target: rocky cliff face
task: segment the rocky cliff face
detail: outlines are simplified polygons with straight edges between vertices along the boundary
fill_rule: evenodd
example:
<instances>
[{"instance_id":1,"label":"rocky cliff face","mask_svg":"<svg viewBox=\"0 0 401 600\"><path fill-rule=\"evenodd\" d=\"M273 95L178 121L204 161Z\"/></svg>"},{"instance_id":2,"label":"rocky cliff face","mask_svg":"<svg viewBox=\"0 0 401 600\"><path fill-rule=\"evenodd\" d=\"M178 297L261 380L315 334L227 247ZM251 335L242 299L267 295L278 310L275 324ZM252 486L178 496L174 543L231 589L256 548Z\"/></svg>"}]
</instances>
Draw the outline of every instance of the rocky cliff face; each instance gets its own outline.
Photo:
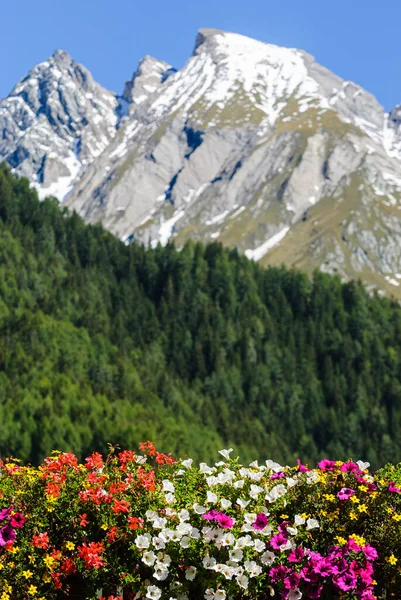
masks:
<instances>
[{"instance_id":1,"label":"rocky cliff face","mask_svg":"<svg viewBox=\"0 0 401 600\"><path fill-rule=\"evenodd\" d=\"M362 279L371 287L401 296L401 107L397 106L388 115L373 96L352 82L343 81L303 51L272 46L238 35L209 29L199 31L193 54L180 72L150 56L145 58L119 98L94 83L88 72L64 53L58 53L30 73L0 105L0 154L18 171L29 176L42 192L57 193L67 206L80 212L88 222L100 221L122 239L154 244L174 239L178 246L188 238L231 244L262 264L288 263L310 271L316 268Z\"/></svg>"}]
</instances>

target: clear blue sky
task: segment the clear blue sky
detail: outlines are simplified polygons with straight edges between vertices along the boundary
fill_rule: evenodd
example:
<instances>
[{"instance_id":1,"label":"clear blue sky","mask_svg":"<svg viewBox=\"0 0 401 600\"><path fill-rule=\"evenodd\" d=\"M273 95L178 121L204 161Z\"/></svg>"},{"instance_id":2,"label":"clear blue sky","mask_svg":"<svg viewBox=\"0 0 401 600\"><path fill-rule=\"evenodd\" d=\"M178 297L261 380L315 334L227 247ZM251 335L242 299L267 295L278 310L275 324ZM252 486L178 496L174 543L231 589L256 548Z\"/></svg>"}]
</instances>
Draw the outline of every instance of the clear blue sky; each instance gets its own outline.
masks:
<instances>
[{"instance_id":1,"label":"clear blue sky","mask_svg":"<svg viewBox=\"0 0 401 600\"><path fill-rule=\"evenodd\" d=\"M97 80L110 89L121 93L125 80L131 76L140 58L148 53L180 68L191 54L197 30L201 27L213 27L236 32L272 43L304 49L315 56L317 60L344 78L355 81L373 93L387 109L401 102L401 0L393 0L282 0L98 0L0 0L2 24L0 38L0 98L7 95L16 82L36 63L44 60L58 48L66 50L77 60L90 69Z\"/></svg>"}]
</instances>

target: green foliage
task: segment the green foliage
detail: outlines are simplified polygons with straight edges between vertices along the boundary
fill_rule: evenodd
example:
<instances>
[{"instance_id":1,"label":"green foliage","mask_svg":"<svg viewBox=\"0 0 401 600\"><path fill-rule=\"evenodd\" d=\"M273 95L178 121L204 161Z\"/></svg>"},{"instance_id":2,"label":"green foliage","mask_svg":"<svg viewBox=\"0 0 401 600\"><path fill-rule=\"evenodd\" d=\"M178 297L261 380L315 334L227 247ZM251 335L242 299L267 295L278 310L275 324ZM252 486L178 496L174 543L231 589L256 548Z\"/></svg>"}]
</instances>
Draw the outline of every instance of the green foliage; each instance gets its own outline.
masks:
<instances>
[{"instance_id":1,"label":"green foliage","mask_svg":"<svg viewBox=\"0 0 401 600\"><path fill-rule=\"evenodd\" d=\"M311 462L323 456L366 458L375 466L401 461L401 309L394 301L369 296L359 282L343 283L337 278L316 272L312 280L300 272L277 267L264 270L244 257L215 243L206 246L188 241L179 253L172 245L153 249L121 242L98 225L86 225L77 214L70 214L52 198L40 202L26 180L13 177L5 166L0 166L0 455L14 455L37 463L55 447L82 454L105 449L107 442L133 448L141 439L152 438L161 449L209 460L216 448L231 445L245 458L269 455L280 461L291 461L298 457Z\"/></svg>"}]
</instances>

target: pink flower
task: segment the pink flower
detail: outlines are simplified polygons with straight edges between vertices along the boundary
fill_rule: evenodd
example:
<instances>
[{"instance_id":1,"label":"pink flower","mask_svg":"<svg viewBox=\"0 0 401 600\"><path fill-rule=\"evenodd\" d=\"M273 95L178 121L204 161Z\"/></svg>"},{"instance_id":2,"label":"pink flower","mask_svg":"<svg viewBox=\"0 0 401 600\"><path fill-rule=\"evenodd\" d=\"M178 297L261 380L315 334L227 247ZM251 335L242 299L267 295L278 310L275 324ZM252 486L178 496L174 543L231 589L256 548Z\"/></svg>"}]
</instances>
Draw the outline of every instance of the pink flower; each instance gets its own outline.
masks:
<instances>
[{"instance_id":1,"label":"pink flower","mask_svg":"<svg viewBox=\"0 0 401 600\"><path fill-rule=\"evenodd\" d=\"M378 554L375 548L374 548L368 544L363 548L363 552L365 556L368 560L373 561L377 559L378 558Z\"/></svg>"},{"instance_id":2,"label":"pink flower","mask_svg":"<svg viewBox=\"0 0 401 600\"><path fill-rule=\"evenodd\" d=\"M345 547L347 551L359 552L362 550L361 546L358 545L352 537L351 537Z\"/></svg>"},{"instance_id":3,"label":"pink flower","mask_svg":"<svg viewBox=\"0 0 401 600\"><path fill-rule=\"evenodd\" d=\"M270 540L270 545L271 545L273 549L278 550L283 545L287 543L287 538L281 533L274 535Z\"/></svg>"},{"instance_id":4,"label":"pink flower","mask_svg":"<svg viewBox=\"0 0 401 600\"><path fill-rule=\"evenodd\" d=\"M394 482L390 482L389 484L388 491L391 492L397 493L401 493L401 489L395 486Z\"/></svg>"},{"instance_id":5,"label":"pink flower","mask_svg":"<svg viewBox=\"0 0 401 600\"><path fill-rule=\"evenodd\" d=\"M302 547L300 547L293 550L292 550L288 556L288 562L298 563L304 556L305 555L304 551Z\"/></svg>"},{"instance_id":6,"label":"pink flower","mask_svg":"<svg viewBox=\"0 0 401 600\"><path fill-rule=\"evenodd\" d=\"M308 472L311 470L305 466L301 464L301 461L298 457L297 461L299 470L299 472Z\"/></svg>"},{"instance_id":7,"label":"pink flower","mask_svg":"<svg viewBox=\"0 0 401 600\"><path fill-rule=\"evenodd\" d=\"M345 472L350 473L359 472L360 470L358 466L353 462L352 461L348 461L347 463L342 464L340 468L341 472Z\"/></svg>"},{"instance_id":8,"label":"pink flower","mask_svg":"<svg viewBox=\"0 0 401 600\"><path fill-rule=\"evenodd\" d=\"M215 519L220 526L220 527L229 529L233 527L234 523L233 519L227 515L223 513L218 513L218 514Z\"/></svg>"},{"instance_id":9,"label":"pink flower","mask_svg":"<svg viewBox=\"0 0 401 600\"><path fill-rule=\"evenodd\" d=\"M251 525L253 526L255 530L262 530L267 526L268 522L268 518L266 514L264 513L259 513L256 518L256 521Z\"/></svg>"},{"instance_id":10,"label":"pink flower","mask_svg":"<svg viewBox=\"0 0 401 600\"><path fill-rule=\"evenodd\" d=\"M270 478L270 480L275 480L280 479L285 477L285 473L283 472L277 472L279 473L274 473Z\"/></svg>"},{"instance_id":11,"label":"pink flower","mask_svg":"<svg viewBox=\"0 0 401 600\"><path fill-rule=\"evenodd\" d=\"M0 509L0 521L8 520L11 514L11 506L10 508L6 508Z\"/></svg>"},{"instance_id":12,"label":"pink flower","mask_svg":"<svg viewBox=\"0 0 401 600\"><path fill-rule=\"evenodd\" d=\"M10 523L12 527L17 528L22 528L25 522L26 522L26 518L19 512L18 512L11 516Z\"/></svg>"},{"instance_id":13,"label":"pink flower","mask_svg":"<svg viewBox=\"0 0 401 600\"><path fill-rule=\"evenodd\" d=\"M349 573L342 574L344 575L334 577L333 580L334 585L343 591L349 591L355 589L357 582L357 580L355 576Z\"/></svg>"},{"instance_id":14,"label":"pink flower","mask_svg":"<svg viewBox=\"0 0 401 600\"><path fill-rule=\"evenodd\" d=\"M9 543L14 541L16 537L16 534L14 529L9 525L5 525L1 530L0 528L0 546L4 546Z\"/></svg>"},{"instance_id":15,"label":"pink flower","mask_svg":"<svg viewBox=\"0 0 401 600\"><path fill-rule=\"evenodd\" d=\"M203 519L211 521L216 520L216 519L219 514L219 512L213 509L213 510L203 514L202 517Z\"/></svg>"},{"instance_id":16,"label":"pink flower","mask_svg":"<svg viewBox=\"0 0 401 600\"><path fill-rule=\"evenodd\" d=\"M331 461L327 459L323 459L318 463L318 467L322 470L326 471L327 470L334 470L336 467L337 466L335 461Z\"/></svg>"},{"instance_id":17,"label":"pink flower","mask_svg":"<svg viewBox=\"0 0 401 600\"><path fill-rule=\"evenodd\" d=\"M284 578L284 587L287 589L293 589L297 588L301 580L301 576L295 571L292 571L288 576Z\"/></svg>"},{"instance_id":18,"label":"pink flower","mask_svg":"<svg viewBox=\"0 0 401 600\"><path fill-rule=\"evenodd\" d=\"M349 500L349 499L355 492L356 491L346 487L344 488L343 488L337 493L337 497L341 500Z\"/></svg>"}]
</instances>

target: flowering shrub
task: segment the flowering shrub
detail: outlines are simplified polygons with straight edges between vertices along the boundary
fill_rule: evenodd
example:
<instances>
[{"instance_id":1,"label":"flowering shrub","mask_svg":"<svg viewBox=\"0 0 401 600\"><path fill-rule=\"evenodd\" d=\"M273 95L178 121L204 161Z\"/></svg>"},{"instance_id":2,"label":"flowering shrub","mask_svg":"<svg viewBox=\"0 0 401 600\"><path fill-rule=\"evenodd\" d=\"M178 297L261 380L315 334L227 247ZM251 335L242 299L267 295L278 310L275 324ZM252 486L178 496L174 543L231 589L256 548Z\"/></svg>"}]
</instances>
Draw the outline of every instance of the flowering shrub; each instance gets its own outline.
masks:
<instances>
[{"instance_id":1,"label":"flowering shrub","mask_svg":"<svg viewBox=\"0 0 401 600\"><path fill-rule=\"evenodd\" d=\"M123 588L125 597L165 600L193 598L211 600L248 596L252 598L273 597L291 600L322 598L363 599L401 597L401 534L399 524L401 520L400 471L391 465L377 474L369 473L367 463L322 460L313 471L299 462L295 467L284 467L270 460L261 465L255 461L246 468L230 457L231 450L220 450L222 459L213 466L202 463L196 467L191 459L175 461L168 455L159 453L149 441L140 445L140 453L112 449L105 459L95 452L81 465L73 454L55 453L38 468L20 466L15 459L0 461L0 599L29 598L43 600L68 595L73 581L81 581L88 597L95 597L97 589L101 588L105 598L116 598L118 586Z\"/></svg>"}]
</instances>

